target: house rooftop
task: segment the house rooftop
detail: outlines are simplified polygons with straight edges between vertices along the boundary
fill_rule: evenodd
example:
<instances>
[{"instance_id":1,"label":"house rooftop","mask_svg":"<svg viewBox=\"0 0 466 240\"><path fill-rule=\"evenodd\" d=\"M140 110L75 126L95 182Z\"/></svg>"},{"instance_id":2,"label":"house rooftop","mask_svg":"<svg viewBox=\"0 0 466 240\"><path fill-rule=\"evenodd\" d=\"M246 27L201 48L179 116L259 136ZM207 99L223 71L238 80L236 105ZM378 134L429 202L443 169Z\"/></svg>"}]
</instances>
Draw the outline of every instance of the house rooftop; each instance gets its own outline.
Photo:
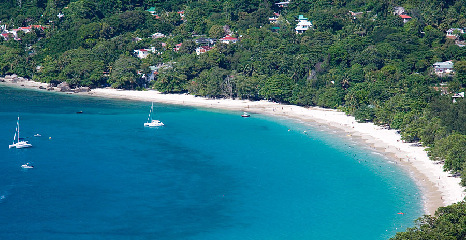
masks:
<instances>
[{"instance_id":1,"label":"house rooftop","mask_svg":"<svg viewBox=\"0 0 466 240\"><path fill-rule=\"evenodd\" d=\"M219 39L222 40L237 40L239 39L230 36L226 36L226 37Z\"/></svg>"},{"instance_id":2,"label":"house rooftop","mask_svg":"<svg viewBox=\"0 0 466 240\"><path fill-rule=\"evenodd\" d=\"M452 61L448 61L444 62L437 62L432 65L439 68L453 68L454 65Z\"/></svg>"},{"instance_id":3,"label":"house rooftop","mask_svg":"<svg viewBox=\"0 0 466 240\"><path fill-rule=\"evenodd\" d=\"M411 19L411 17L407 15L399 15L401 18L406 19Z\"/></svg>"},{"instance_id":4,"label":"house rooftop","mask_svg":"<svg viewBox=\"0 0 466 240\"><path fill-rule=\"evenodd\" d=\"M299 15L298 18L298 20L301 20L299 21L304 20L308 20L308 18L306 18L302 15Z\"/></svg>"}]
</instances>

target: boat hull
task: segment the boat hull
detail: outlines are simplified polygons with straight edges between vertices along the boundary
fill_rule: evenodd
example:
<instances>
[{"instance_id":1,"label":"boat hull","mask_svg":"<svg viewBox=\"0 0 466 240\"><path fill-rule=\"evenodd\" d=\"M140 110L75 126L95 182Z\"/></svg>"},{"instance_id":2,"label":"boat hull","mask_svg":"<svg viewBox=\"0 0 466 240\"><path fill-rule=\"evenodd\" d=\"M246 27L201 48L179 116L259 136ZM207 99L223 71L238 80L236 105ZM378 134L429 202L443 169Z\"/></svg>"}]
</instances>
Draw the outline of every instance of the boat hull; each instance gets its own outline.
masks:
<instances>
[{"instance_id":1,"label":"boat hull","mask_svg":"<svg viewBox=\"0 0 466 240\"><path fill-rule=\"evenodd\" d=\"M152 122L150 122L144 123L144 126L147 127L153 127L164 126L164 125L161 121L157 120L152 120Z\"/></svg>"},{"instance_id":2,"label":"boat hull","mask_svg":"<svg viewBox=\"0 0 466 240\"><path fill-rule=\"evenodd\" d=\"M33 147L31 146L33 145L26 142L22 141L11 145L9 145L9 149L14 148L20 149L22 148L26 148Z\"/></svg>"}]
</instances>

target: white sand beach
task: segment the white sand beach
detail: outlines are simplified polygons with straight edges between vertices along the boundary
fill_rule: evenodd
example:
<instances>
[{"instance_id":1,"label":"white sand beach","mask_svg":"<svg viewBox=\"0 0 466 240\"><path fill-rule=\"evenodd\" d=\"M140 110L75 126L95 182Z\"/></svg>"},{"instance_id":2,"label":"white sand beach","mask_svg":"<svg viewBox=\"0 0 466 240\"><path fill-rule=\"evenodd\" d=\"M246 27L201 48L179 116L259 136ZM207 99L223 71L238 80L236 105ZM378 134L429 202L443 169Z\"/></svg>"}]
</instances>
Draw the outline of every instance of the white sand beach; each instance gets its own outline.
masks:
<instances>
[{"instance_id":1,"label":"white sand beach","mask_svg":"<svg viewBox=\"0 0 466 240\"><path fill-rule=\"evenodd\" d=\"M433 214L438 207L446 206L464 199L465 195L465 188L460 186L460 178L451 176L451 174L443 171L443 165L429 159L424 147L420 147L410 143L404 143L396 130L391 130L369 123L359 123L353 118L340 111L313 107L308 108L291 105L280 104L267 101L258 101L254 102L245 100L211 99L184 94L162 94L156 91L139 91L121 90L105 88L106 89L94 89L90 92L82 92L77 94L112 98L125 99L181 105L230 110L288 118L303 122L323 124L340 130L342 135L349 137L357 141L362 141L376 151L383 153L408 170L423 192L424 196L423 202L426 214ZM3 78L1 84L9 86L37 89L42 88L47 88L47 84L22 79L14 81L10 78Z\"/></svg>"}]
</instances>

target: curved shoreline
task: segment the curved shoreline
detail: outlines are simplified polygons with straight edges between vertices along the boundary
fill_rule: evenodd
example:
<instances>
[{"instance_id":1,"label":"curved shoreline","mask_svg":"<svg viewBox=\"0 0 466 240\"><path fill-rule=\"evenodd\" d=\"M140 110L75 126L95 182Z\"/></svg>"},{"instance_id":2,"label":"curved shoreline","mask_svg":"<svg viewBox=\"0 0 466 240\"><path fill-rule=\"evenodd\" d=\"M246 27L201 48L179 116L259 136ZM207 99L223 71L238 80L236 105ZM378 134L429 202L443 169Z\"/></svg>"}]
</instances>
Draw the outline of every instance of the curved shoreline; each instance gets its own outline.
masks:
<instances>
[{"instance_id":1,"label":"curved shoreline","mask_svg":"<svg viewBox=\"0 0 466 240\"><path fill-rule=\"evenodd\" d=\"M463 200L466 195L458 177L453 177L448 173L443 171L443 165L430 160L424 148L408 143L404 143L396 130L385 129L372 123L358 123L355 118L340 111L315 107L306 108L293 105L287 105L264 101L258 101L222 99L210 99L184 94L163 94L153 90L145 91L121 90L105 88L107 89L94 89L90 92L74 93L72 94L109 98L156 102L160 103L229 110L236 111L244 111L278 117L286 117L306 123L318 123L337 129L353 139L361 141L376 151L382 153L409 171L411 176L421 189L424 200L424 213L429 214L434 214L438 207L446 206ZM25 79L14 81L10 79L0 78L2 84L7 86L32 89L47 88L47 84L32 81Z\"/></svg>"}]
</instances>

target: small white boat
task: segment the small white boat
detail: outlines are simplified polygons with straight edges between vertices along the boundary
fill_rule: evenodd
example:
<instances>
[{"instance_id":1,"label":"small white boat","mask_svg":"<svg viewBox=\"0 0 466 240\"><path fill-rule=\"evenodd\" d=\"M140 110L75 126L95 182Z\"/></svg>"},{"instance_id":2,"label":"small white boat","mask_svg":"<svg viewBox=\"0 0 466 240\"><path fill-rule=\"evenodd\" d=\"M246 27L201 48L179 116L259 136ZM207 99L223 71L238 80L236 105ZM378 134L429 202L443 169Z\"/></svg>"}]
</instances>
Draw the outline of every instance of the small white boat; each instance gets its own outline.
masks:
<instances>
[{"instance_id":1,"label":"small white boat","mask_svg":"<svg viewBox=\"0 0 466 240\"><path fill-rule=\"evenodd\" d=\"M19 126L19 117L18 115L17 125L13 141L13 144L9 145L9 148L18 148L16 149L32 147L32 144L31 144L26 141L20 139L19 134L20 133Z\"/></svg>"},{"instance_id":2,"label":"small white boat","mask_svg":"<svg viewBox=\"0 0 466 240\"><path fill-rule=\"evenodd\" d=\"M40 137L42 135L40 134L35 134L34 137Z\"/></svg>"},{"instance_id":3,"label":"small white boat","mask_svg":"<svg viewBox=\"0 0 466 240\"><path fill-rule=\"evenodd\" d=\"M25 169L31 169L35 167L29 164L31 163L27 163L20 166Z\"/></svg>"},{"instance_id":4,"label":"small white boat","mask_svg":"<svg viewBox=\"0 0 466 240\"><path fill-rule=\"evenodd\" d=\"M145 127L151 127L164 126L164 125L161 121L157 120L153 120L152 118L153 112L153 101L152 104L149 115L147 122L145 123L144 124Z\"/></svg>"},{"instance_id":5,"label":"small white boat","mask_svg":"<svg viewBox=\"0 0 466 240\"><path fill-rule=\"evenodd\" d=\"M245 117L250 117L250 115L246 112L245 112L240 116Z\"/></svg>"}]
</instances>

